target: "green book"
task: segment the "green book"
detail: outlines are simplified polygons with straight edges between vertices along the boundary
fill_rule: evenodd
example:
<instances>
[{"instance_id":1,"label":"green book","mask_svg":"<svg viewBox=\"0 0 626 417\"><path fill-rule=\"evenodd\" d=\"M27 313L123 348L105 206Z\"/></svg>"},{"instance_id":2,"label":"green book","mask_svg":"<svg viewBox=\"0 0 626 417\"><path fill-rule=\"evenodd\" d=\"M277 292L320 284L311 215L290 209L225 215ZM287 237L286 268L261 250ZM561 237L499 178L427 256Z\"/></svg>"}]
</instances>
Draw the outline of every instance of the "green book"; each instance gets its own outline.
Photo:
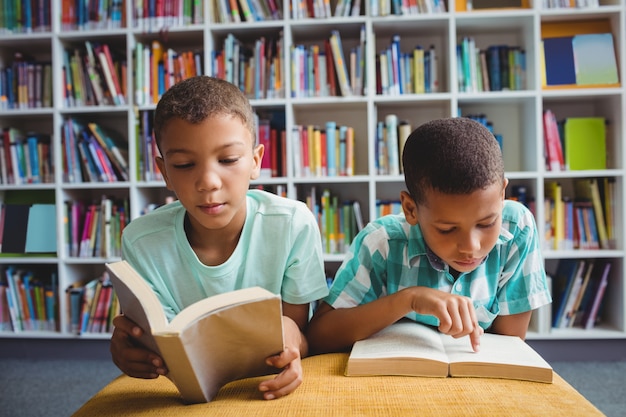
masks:
<instances>
[{"instance_id":1,"label":"green book","mask_svg":"<svg viewBox=\"0 0 626 417\"><path fill-rule=\"evenodd\" d=\"M567 169L572 170L601 170L606 169L606 140L605 119L602 117L574 117L565 119L564 128L565 162Z\"/></svg>"}]
</instances>

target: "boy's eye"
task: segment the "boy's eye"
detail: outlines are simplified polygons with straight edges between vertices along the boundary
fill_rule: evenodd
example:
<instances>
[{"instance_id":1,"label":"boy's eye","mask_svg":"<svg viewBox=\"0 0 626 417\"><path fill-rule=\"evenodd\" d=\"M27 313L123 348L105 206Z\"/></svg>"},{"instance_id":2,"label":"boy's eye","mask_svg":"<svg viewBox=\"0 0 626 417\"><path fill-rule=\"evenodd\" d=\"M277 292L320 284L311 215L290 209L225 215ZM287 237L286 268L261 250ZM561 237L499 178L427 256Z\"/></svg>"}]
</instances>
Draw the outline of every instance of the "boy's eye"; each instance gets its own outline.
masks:
<instances>
[{"instance_id":1,"label":"boy's eye","mask_svg":"<svg viewBox=\"0 0 626 417\"><path fill-rule=\"evenodd\" d=\"M439 233L444 235L452 233L454 230L454 228L450 229L446 229L444 230L442 229L438 229L438 231Z\"/></svg>"},{"instance_id":2,"label":"boy's eye","mask_svg":"<svg viewBox=\"0 0 626 417\"><path fill-rule=\"evenodd\" d=\"M481 228L486 229L492 227L496 224L496 220L494 220L494 221L488 224L479 224L478 227Z\"/></svg>"},{"instance_id":3,"label":"boy's eye","mask_svg":"<svg viewBox=\"0 0 626 417\"><path fill-rule=\"evenodd\" d=\"M233 157L235 158L228 158L220 159L220 163L227 164L232 164L237 162L239 158Z\"/></svg>"},{"instance_id":4,"label":"boy's eye","mask_svg":"<svg viewBox=\"0 0 626 417\"><path fill-rule=\"evenodd\" d=\"M189 168L193 166L193 163L182 163L178 164L173 164L173 167L176 169L184 169Z\"/></svg>"}]
</instances>

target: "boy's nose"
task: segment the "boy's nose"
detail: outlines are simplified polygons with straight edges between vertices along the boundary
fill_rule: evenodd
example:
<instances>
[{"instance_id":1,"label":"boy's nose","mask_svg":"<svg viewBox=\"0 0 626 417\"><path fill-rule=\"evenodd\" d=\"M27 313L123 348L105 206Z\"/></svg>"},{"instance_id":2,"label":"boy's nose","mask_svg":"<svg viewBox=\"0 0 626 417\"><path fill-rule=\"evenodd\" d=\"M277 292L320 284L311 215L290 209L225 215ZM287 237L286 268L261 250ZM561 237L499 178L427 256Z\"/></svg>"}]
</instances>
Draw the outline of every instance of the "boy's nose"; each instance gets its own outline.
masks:
<instances>
[{"instance_id":1,"label":"boy's nose","mask_svg":"<svg viewBox=\"0 0 626 417\"><path fill-rule=\"evenodd\" d=\"M221 181L220 177L216 171L207 169L199 178L197 182L197 187L199 191L210 191L216 189L220 187Z\"/></svg>"},{"instance_id":2,"label":"boy's nose","mask_svg":"<svg viewBox=\"0 0 626 417\"><path fill-rule=\"evenodd\" d=\"M458 241L457 246L460 252L468 253L472 253L480 249L480 239L478 235L474 233L467 233Z\"/></svg>"}]
</instances>

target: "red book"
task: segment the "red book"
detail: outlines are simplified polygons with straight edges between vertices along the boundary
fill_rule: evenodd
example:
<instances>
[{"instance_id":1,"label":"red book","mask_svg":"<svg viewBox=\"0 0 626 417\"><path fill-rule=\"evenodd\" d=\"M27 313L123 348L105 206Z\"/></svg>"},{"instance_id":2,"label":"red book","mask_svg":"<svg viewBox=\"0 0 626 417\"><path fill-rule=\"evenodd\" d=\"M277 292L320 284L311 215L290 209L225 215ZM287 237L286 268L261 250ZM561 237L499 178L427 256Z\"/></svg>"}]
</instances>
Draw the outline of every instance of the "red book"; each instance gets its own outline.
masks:
<instances>
[{"instance_id":1,"label":"red book","mask_svg":"<svg viewBox=\"0 0 626 417\"><path fill-rule=\"evenodd\" d=\"M547 162L547 169L551 171L561 171L565 169L564 157L557 123L554 113L550 110L545 110L543 117L544 139L545 143Z\"/></svg>"}]
</instances>

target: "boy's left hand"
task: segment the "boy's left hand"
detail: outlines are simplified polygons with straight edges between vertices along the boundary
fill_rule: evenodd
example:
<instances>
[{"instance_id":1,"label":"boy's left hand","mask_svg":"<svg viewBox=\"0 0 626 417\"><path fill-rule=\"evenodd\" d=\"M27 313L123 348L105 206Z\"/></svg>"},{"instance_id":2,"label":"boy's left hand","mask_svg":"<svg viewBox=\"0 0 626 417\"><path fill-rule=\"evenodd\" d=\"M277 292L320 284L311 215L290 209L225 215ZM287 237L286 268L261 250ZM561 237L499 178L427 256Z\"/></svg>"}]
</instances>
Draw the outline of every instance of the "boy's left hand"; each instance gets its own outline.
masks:
<instances>
[{"instance_id":1,"label":"boy's left hand","mask_svg":"<svg viewBox=\"0 0 626 417\"><path fill-rule=\"evenodd\" d=\"M258 389L263 393L264 399L269 400L275 399L289 394L294 391L302 382L303 378L303 374L299 349L287 346L281 354L267 358L266 363L271 366L283 369L275 378L261 382Z\"/></svg>"}]
</instances>

